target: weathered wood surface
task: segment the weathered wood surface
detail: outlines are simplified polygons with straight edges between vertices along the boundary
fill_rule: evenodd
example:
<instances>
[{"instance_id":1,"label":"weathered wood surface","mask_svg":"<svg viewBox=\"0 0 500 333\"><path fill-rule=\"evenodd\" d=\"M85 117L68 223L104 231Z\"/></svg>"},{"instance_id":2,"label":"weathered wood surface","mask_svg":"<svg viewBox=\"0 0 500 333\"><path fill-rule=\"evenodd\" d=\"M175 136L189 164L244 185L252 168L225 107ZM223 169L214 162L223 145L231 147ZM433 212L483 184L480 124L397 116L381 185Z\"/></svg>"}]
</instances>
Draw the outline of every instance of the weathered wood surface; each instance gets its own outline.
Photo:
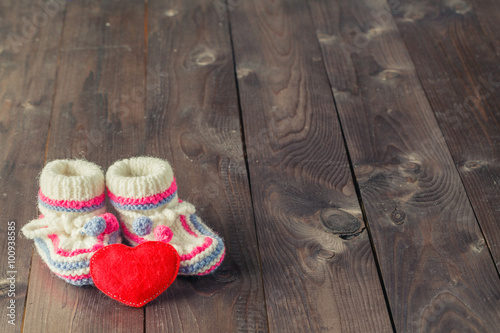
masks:
<instances>
[{"instance_id":1,"label":"weathered wood surface","mask_svg":"<svg viewBox=\"0 0 500 333\"><path fill-rule=\"evenodd\" d=\"M497 266L500 269L500 226L498 214L500 210L500 89L499 49L498 18L496 29L487 33L482 29L480 20L475 14L475 8L482 6L489 10L495 10L500 16L500 7L476 2L477 6L462 0L436 1L402 5L396 21L416 68L420 80L438 121L456 165Z\"/></svg>"},{"instance_id":2,"label":"weathered wood surface","mask_svg":"<svg viewBox=\"0 0 500 333\"><path fill-rule=\"evenodd\" d=\"M397 332L443 332L458 331L495 332L500 326L500 285L496 269L452 159L428 101L418 79L412 62L384 0L333 1L311 0L310 5L324 57L362 198Z\"/></svg>"},{"instance_id":3,"label":"weathered wood surface","mask_svg":"<svg viewBox=\"0 0 500 333\"><path fill-rule=\"evenodd\" d=\"M220 19L211 1L199 0L188 1L176 0L163 1L149 0L148 5L148 67L157 74L148 74L147 93L146 154L167 158L174 168L181 198L193 203L197 208L202 219L225 239L227 253L223 264L213 275L197 278L179 277L166 293L146 308L146 332L264 332L268 330L257 244L248 179L243 152L237 95L227 20Z\"/></svg>"},{"instance_id":4,"label":"weathered wood surface","mask_svg":"<svg viewBox=\"0 0 500 333\"><path fill-rule=\"evenodd\" d=\"M299 1L243 1L229 12L236 64L254 207L256 218L270 330L276 332L387 332L392 330L368 236L352 180L341 132L311 19L307 14L307 4Z\"/></svg>"},{"instance_id":5,"label":"weathered wood surface","mask_svg":"<svg viewBox=\"0 0 500 333\"><path fill-rule=\"evenodd\" d=\"M0 232L0 332L29 332L268 332L497 332L500 325L500 229L497 216L500 209L500 69L499 2L492 0L332 0L203 0L93 1L89 0L46 2L0 0ZM16 242L16 327L7 323L7 221L16 221L17 231L36 214L37 175L47 159L83 157L106 168L117 159L144 154L167 158L175 169L180 197L195 204L201 217L225 239L228 253L222 267L213 275L197 278L179 277L163 295L142 310L121 305L93 288L74 288L53 275L33 251L32 242L18 235Z\"/></svg>"},{"instance_id":6,"label":"weathered wood surface","mask_svg":"<svg viewBox=\"0 0 500 333\"><path fill-rule=\"evenodd\" d=\"M470 16L476 16L482 29L488 40L487 44L491 43L500 56L500 31L498 28L498 22L500 14L500 2L493 0L472 0L462 1L456 0L448 4L448 8L455 12L459 16L470 12Z\"/></svg>"},{"instance_id":7,"label":"weathered wood surface","mask_svg":"<svg viewBox=\"0 0 500 333\"><path fill-rule=\"evenodd\" d=\"M145 18L143 4L135 1L107 1L97 2L90 0L67 2L63 33L60 42L60 50L54 100L54 109L51 120L50 133L47 149L47 160L62 158L84 158L105 168L119 158L144 153L144 99L136 96L144 96L144 47L145 43L144 34L136 32L137 26L143 27ZM128 307L109 298L95 288L89 287L78 288L68 284L50 272L36 253L33 258L24 324L24 332L142 332L144 328L144 310ZM29 180L34 186L36 180Z\"/></svg>"},{"instance_id":8,"label":"weathered wood surface","mask_svg":"<svg viewBox=\"0 0 500 333\"><path fill-rule=\"evenodd\" d=\"M36 201L37 192L36 179L43 165L54 91L58 43L61 32L63 15L60 10L54 13L50 18L29 1L0 1L0 216L1 220L0 225L0 332L21 332L31 260L33 250L32 242L21 236L20 229L25 223L37 216ZM15 261L9 260L8 249L8 237L14 236L8 234L11 221L15 222ZM47 22L41 21L32 22L35 15L43 15L47 16ZM10 301L14 300L14 318L8 317ZM15 281L7 279L15 275ZM11 319L13 324L8 324Z\"/></svg>"}]
</instances>

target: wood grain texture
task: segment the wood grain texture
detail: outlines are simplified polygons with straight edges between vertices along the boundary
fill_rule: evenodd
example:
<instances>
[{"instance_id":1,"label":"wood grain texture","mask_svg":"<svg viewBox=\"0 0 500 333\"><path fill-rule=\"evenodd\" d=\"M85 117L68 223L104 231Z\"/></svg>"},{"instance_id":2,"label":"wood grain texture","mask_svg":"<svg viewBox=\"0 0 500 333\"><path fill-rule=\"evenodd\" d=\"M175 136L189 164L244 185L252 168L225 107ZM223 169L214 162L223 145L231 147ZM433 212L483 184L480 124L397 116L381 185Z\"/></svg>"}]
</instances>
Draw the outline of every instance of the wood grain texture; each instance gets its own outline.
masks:
<instances>
[{"instance_id":1,"label":"wood grain texture","mask_svg":"<svg viewBox=\"0 0 500 333\"><path fill-rule=\"evenodd\" d=\"M341 120L380 265L397 332L496 332L500 326L500 286L497 272L452 159L428 101L418 79L412 62L385 1L375 0L337 1L311 0L310 4Z\"/></svg>"},{"instance_id":2,"label":"wood grain texture","mask_svg":"<svg viewBox=\"0 0 500 333\"><path fill-rule=\"evenodd\" d=\"M496 26L497 36L485 33L473 9L484 4L478 2L474 7L468 2L460 0L423 2L411 5L403 3L397 21L408 49L416 66L416 70L436 116L481 226L498 268L500 268L500 227L498 215L500 208L500 74L498 51L499 42L495 37L500 37ZM491 11L489 17L500 17L500 7L496 10L486 2L486 7ZM414 19L404 18L416 15Z\"/></svg>"},{"instance_id":3,"label":"wood grain texture","mask_svg":"<svg viewBox=\"0 0 500 333\"><path fill-rule=\"evenodd\" d=\"M500 31L498 28L498 22L500 15L500 2L493 0L470 0L461 2L456 0L455 11L463 11L465 15L467 11L472 11L471 15L475 15L484 33L489 41L495 49L496 53L500 55Z\"/></svg>"},{"instance_id":4,"label":"wood grain texture","mask_svg":"<svg viewBox=\"0 0 500 333\"><path fill-rule=\"evenodd\" d=\"M144 4L136 1L68 1L66 10L65 23L61 43L53 114L51 119L50 136L47 149L47 159L70 158L84 158L105 168L119 158L143 153L144 135L145 46L144 31ZM144 310L129 307L115 301L92 287L79 288L68 284L51 273L36 253L33 260L24 327L25 332L142 332L144 327Z\"/></svg>"},{"instance_id":5,"label":"wood grain texture","mask_svg":"<svg viewBox=\"0 0 500 333\"><path fill-rule=\"evenodd\" d=\"M392 329L369 240L353 184L335 108L311 19L305 1L242 1L229 12L243 119L253 200L256 217L270 330L276 332L390 332Z\"/></svg>"},{"instance_id":6,"label":"wood grain texture","mask_svg":"<svg viewBox=\"0 0 500 333\"><path fill-rule=\"evenodd\" d=\"M0 1L0 181L0 271L0 332L21 332L32 251L32 241L25 239L20 233L21 227L30 220L36 217L36 197L38 190L35 185L37 176L44 162L45 146L47 140L54 88L58 42L62 27L62 12L55 13L48 24L39 28L35 26L28 29L32 16L40 10L28 1ZM11 220L15 222L15 261L12 268L8 264L8 224ZM15 316L14 325L7 323L11 318L7 317L11 300L15 300ZM7 271L15 271L15 288L11 288L11 281L7 280L12 274Z\"/></svg>"},{"instance_id":7,"label":"wood grain texture","mask_svg":"<svg viewBox=\"0 0 500 333\"><path fill-rule=\"evenodd\" d=\"M224 238L227 251L223 264L215 273L205 277L193 278L180 277L159 299L146 307L146 332L263 332L268 331L257 243L248 180L243 153L236 87L227 20L221 20L212 0L197 0L189 1L173 0L165 1L149 0L148 5L148 67L157 72L156 76L148 75L146 141L146 154L167 158L174 168L181 198L193 203L202 219Z\"/></svg>"}]
</instances>

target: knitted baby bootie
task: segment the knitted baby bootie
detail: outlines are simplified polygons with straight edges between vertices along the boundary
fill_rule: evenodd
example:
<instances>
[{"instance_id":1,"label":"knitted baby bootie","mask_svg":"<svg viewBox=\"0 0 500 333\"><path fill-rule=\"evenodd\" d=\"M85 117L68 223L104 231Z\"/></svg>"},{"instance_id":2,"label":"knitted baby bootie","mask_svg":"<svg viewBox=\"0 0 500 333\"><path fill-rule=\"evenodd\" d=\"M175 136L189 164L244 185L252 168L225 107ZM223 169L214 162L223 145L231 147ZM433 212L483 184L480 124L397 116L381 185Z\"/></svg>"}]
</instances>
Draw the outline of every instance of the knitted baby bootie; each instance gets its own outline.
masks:
<instances>
[{"instance_id":1,"label":"knitted baby bootie","mask_svg":"<svg viewBox=\"0 0 500 333\"><path fill-rule=\"evenodd\" d=\"M216 269L221 263L224 257L225 249L222 240L196 216L194 206L178 199L177 188L172 169L167 161L151 157L136 157L115 162L108 170L106 176L108 195L113 206L117 209L124 236L131 245L135 246L146 241L155 240L171 244L178 252L180 256L179 275L205 275Z\"/></svg>"},{"instance_id":2,"label":"knitted baby bootie","mask_svg":"<svg viewBox=\"0 0 500 333\"><path fill-rule=\"evenodd\" d=\"M34 240L38 252L43 260L56 275L71 284L80 286L93 284L89 269L89 260L95 252L106 245L121 242L119 223L113 215L105 212L104 175L98 166L90 162L82 160L56 160L47 164L42 171L40 177L40 189L38 197L38 207L41 213L40 218L32 221L25 225L22 230L26 237Z\"/></svg>"}]
</instances>

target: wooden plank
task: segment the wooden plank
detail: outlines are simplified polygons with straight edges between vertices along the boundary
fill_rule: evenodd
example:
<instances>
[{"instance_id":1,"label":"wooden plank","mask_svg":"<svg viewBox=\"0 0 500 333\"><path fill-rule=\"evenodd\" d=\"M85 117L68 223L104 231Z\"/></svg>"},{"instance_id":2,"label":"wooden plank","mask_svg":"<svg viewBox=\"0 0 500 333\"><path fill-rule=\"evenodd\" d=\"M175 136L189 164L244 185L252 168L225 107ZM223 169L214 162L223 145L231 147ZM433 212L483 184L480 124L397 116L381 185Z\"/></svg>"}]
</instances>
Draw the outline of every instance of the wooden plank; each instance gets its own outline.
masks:
<instances>
[{"instance_id":1,"label":"wooden plank","mask_svg":"<svg viewBox=\"0 0 500 333\"><path fill-rule=\"evenodd\" d=\"M0 214L0 266L2 270L0 274L0 332L21 332L32 253L32 242L21 236L20 229L28 221L37 216L35 199L38 191L36 184L37 175L43 165L53 98L58 44L62 26L63 16L61 10L57 10L43 26L36 26L31 22L34 15L41 15L40 10L29 2L2 0L0 4ZM9 255L8 245L14 246L14 261ZM15 236L14 244L8 244L8 237ZM15 222L15 230L8 230L12 225L11 221ZM15 276L15 281L7 279ZM7 234L14 231L15 235Z\"/></svg>"},{"instance_id":2,"label":"wooden plank","mask_svg":"<svg viewBox=\"0 0 500 333\"><path fill-rule=\"evenodd\" d=\"M164 1L148 0L148 67L160 74L155 77L148 76L146 142L146 154L167 158L174 168L179 188L179 196L195 205L202 219L224 238L227 252L223 264L213 275L197 278L180 277L158 300L146 307L146 331L151 332L263 332L268 331L257 243L247 174L243 153L237 96L227 20L220 20L211 0L195 0L191 1L173 0Z\"/></svg>"},{"instance_id":3,"label":"wooden plank","mask_svg":"<svg viewBox=\"0 0 500 333\"><path fill-rule=\"evenodd\" d=\"M491 35L485 34L475 14L474 7L458 0L449 2L437 1L410 6L406 5L402 6L397 22L415 64L417 72L436 116L456 165L497 266L500 269L500 225L497 220L500 211L500 184L500 70L498 66L500 50L500 40L491 39ZM500 18L500 7L487 6L487 1L485 5L492 17ZM418 14L423 18L408 20L403 17ZM435 19L428 19L430 13L441 13ZM481 6L479 1L476 6Z\"/></svg>"},{"instance_id":4,"label":"wooden plank","mask_svg":"<svg viewBox=\"0 0 500 333\"><path fill-rule=\"evenodd\" d=\"M418 79L412 62L390 13L390 9L384 0L327 1L323 0L311 0L310 5L341 120L369 224L397 331L402 332L447 332L454 331L495 332L500 326L500 286L496 269L452 159L428 101ZM433 53L428 48L423 51Z\"/></svg>"},{"instance_id":5,"label":"wooden plank","mask_svg":"<svg viewBox=\"0 0 500 333\"><path fill-rule=\"evenodd\" d=\"M392 330L368 235L351 177L348 161L330 89L306 3L299 1L244 1L231 8L230 15L239 90L244 125L251 184L259 238L270 330L276 332L388 332Z\"/></svg>"},{"instance_id":6,"label":"wooden plank","mask_svg":"<svg viewBox=\"0 0 500 333\"><path fill-rule=\"evenodd\" d=\"M456 0L449 5L447 5L459 15L467 14L471 16L471 17L476 16L483 31L486 36L495 49L497 54L500 54L500 31L498 28L498 21L500 18L500 2L493 0L470 0L470 2L463 2Z\"/></svg>"},{"instance_id":7,"label":"wooden plank","mask_svg":"<svg viewBox=\"0 0 500 333\"><path fill-rule=\"evenodd\" d=\"M47 150L47 159L83 157L105 168L119 158L144 153L144 97L139 98L140 94L144 95L145 81L144 32L144 4L136 1L82 1L68 2L62 39L50 135ZM34 255L23 331L32 332L142 332L144 328L144 310L125 306L108 297L93 287L80 288L73 286L54 276L43 264L39 256Z\"/></svg>"}]
</instances>

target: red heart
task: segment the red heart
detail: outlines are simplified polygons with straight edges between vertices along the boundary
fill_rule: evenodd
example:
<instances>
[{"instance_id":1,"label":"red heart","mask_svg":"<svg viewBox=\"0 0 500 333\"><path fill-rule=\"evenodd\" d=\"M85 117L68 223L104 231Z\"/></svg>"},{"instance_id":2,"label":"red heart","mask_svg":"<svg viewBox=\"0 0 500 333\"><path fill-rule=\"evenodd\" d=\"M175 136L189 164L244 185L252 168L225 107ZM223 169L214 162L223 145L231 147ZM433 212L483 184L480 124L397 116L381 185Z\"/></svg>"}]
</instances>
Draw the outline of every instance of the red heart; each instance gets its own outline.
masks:
<instances>
[{"instance_id":1,"label":"red heart","mask_svg":"<svg viewBox=\"0 0 500 333\"><path fill-rule=\"evenodd\" d=\"M90 261L90 273L96 287L110 297L123 303L135 307L140 307L153 300L166 290L175 279L178 273L180 261L179 254L171 245L156 241L148 241L133 248L122 244L109 245L98 250L92 257Z\"/></svg>"}]
</instances>

